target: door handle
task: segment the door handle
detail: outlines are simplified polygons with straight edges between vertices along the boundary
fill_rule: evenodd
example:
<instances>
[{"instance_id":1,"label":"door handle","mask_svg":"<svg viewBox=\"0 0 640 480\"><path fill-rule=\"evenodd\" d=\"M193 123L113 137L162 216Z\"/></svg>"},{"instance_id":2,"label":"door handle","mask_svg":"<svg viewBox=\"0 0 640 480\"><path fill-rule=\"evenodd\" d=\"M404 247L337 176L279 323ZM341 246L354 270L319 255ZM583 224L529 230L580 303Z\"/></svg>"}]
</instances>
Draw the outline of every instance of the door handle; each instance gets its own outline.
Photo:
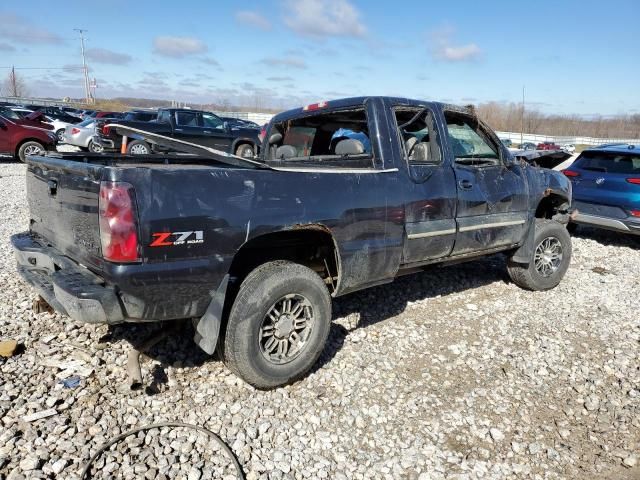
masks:
<instances>
[{"instance_id":1,"label":"door handle","mask_svg":"<svg viewBox=\"0 0 640 480\"><path fill-rule=\"evenodd\" d=\"M460 180L459 183L460 188L465 189L470 189L474 186L473 185L469 180Z\"/></svg>"},{"instance_id":2,"label":"door handle","mask_svg":"<svg viewBox=\"0 0 640 480\"><path fill-rule=\"evenodd\" d=\"M207 134L211 134L212 132L209 130L204 130L203 133Z\"/></svg>"}]
</instances>

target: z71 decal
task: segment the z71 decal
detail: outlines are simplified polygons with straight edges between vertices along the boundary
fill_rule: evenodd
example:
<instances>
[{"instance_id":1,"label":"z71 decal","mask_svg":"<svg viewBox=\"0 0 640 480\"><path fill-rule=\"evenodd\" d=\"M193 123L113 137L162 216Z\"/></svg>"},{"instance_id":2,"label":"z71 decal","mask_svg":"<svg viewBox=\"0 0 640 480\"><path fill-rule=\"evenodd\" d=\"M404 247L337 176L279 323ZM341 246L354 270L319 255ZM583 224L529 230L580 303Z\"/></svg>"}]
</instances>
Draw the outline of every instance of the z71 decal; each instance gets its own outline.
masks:
<instances>
[{"instance_id":1,"label":"z71 decal","mask_svg":"<svg viewBox=\"0 0 640 480\"><path fill-rule=\"evenodd\" d=\"M203 231L184 231L182 232L164 232L152 233L153 240L150 245L150 247L157 247L174 246L194 244L201 244L204 242L203 237Z\"/></svg>"}]
</instances>

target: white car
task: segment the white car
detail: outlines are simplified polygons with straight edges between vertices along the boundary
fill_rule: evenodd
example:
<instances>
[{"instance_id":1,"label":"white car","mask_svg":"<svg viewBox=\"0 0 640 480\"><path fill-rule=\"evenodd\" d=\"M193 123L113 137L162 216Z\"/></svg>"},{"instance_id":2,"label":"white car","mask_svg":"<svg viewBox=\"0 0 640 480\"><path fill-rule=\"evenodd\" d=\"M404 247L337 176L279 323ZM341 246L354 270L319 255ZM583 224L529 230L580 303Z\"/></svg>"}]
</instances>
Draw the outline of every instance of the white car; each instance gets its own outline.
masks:
<instances>
[{"instance_id":1,"label":"white car","mask_svg":"<svg viewBox=\"0 0 640 480\"><path fill-rule=\"evenodd\" d=\"M70 123L61 121L50 117L45 115L44 118L44 123L48 124L53 126L53 130L57 137L59 142L63 143L65 141L64 134L67 127L75 125Z\"/></svg>"},{"instance_id":2,"label":"white car","mask_svg":"<svg viewBox=\"0 0 640 480\"><path fill-rule=\"evenodd\" d=\"M566 144L561 147L563 151L565 151L572 154L575 153L576 149L575 145L573 144Z\"/></svg>"}]
</instances>

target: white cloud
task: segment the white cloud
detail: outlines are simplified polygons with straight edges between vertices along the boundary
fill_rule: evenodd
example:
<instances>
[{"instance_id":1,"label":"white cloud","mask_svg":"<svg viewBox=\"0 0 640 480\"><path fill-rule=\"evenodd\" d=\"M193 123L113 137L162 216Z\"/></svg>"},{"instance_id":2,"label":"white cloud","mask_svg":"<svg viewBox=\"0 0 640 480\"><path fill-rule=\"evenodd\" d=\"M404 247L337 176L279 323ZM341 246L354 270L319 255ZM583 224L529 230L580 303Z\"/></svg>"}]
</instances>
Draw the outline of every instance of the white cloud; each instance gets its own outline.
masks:
<instances>
[{"instance_id":1,"label":"white cloud","mask_svg":"<svg viewBox=\"0 0 640 480\"><path fill-rule=\"evenodd\" d=\"M8 12L0 12L0 38L2 38L25 44L58 44L63 43L62 37L50 31L43 27L35 25L27 19Z\"/></svg>"},{"instance_id":2,"label":"white cloud","mask_svg":"<svg viewBox=\"0 0 640 480\"><path fill-rule=\"evenodd\" d=\"M354 37L363 37L367 31L360 19L360 12L347 0L285 0L284 5L287 11L284 18L285 25L300 35L315 37L333 37L337 36Z\"/></svg>"},{"instance_id":3,"label":"white cloud","mask_svg":"<svg viewBox=\"0 0 640 480\"><path fill-rule=\"evenodd\" d=\"M482 51L476 43L470 43L462 45L454 45L452 39L456 30L449 26L445 26L431 32L431 42L432 40L431 52L434 58L440 60L448 62L464 62L478 59L481 55Z\"/></svg>"},{"instance_id":4,"label":"white cloud","mask_svg":"<svg viewBox=\"0 0 640 480\"><path fill-rule=\"evenodd\" d=\"M7 43L0 42L0 51L11 52L16 51L15 47Z\"/></svg>"},{"instance_id":5,"label":"white cloud","mask_svg":"<svg viewBox=\"0 0 640 480\"><path fill-rule=\"evenodd\" d=\"M129 63L132 59L131 55L115 52L107 49L99 48L93 48L86 51L87 58L97 63L109 64L118 65L124 65Z\"/></svg>"},{"instance_id":6,"label":"white cloud","mask_svg":"<svg viewBox=\"0 0 640 480\"><path fill-rule=\"evenodd\" d=\"M263 63L270 66L282 66L301 69L306 69L307 67L305 61L301 58L293 56L285 56L283 57L271 57L263 59L262 62Z\"/></svg>"},{"instance_id":7,"label":"white cloud","mask_svg":"<svg viewBox=\"0 0 640 480\"><path fill-rule=\"evenodd\" d=\"M237 21L266 31L272 28L271 22L259 13L254 11L238 11L235 16Z\"/></svg>"},{"instance_id":8,"label":"white cloud","mask_svg":"<svg viewBox=\"0 0 640 480\"><path fill-rule=\"evenodd\" d=\"M199 39L192 37L157 36L153 41L154 53L162 56L174 58L184 58L184 57L196 54L205 53L208 49L207 45Z\"/></svg>"}]
</instances>

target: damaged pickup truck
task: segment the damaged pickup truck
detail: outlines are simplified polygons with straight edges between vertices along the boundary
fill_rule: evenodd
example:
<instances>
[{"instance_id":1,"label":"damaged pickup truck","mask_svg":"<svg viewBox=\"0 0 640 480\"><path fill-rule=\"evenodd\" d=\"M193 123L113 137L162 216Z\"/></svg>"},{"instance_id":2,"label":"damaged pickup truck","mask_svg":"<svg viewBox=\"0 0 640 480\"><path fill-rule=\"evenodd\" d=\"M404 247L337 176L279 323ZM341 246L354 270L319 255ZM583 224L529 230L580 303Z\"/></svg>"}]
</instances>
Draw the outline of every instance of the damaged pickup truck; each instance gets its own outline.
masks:
<instances>
[{"instance_id":1,"label":"damaged pickup truck","mask_svg":"<svg viewBox=\"0 0 640 480\"><path fill-rule=\"evenodd\" d=\"M566 229L571 203L571 183L559 172L538 168L512 157L494 133L468 108L401 98L363 97L320 103L278 114L270 122L259 159L243 158L153 133L151 141L196 155L166 155L52 154L28 158L27 186L30 211L29 231L12 237L20 274L57 310L77 321L97 323L141 322L191 318L195 327L195 342L210 355L217 348L228 367L249 383L260 388L272 388L292 382L306 373L322 353L331 325L331 297L386 283L401 275L416 272L431 264L459 262L500 252L506 255L509 275L518 286L535 291L553 288L561 281L570 263L571 241ZM109 126L125 136L139 133L135 129L115 123Z\"/></svg>"}]
</instances>

